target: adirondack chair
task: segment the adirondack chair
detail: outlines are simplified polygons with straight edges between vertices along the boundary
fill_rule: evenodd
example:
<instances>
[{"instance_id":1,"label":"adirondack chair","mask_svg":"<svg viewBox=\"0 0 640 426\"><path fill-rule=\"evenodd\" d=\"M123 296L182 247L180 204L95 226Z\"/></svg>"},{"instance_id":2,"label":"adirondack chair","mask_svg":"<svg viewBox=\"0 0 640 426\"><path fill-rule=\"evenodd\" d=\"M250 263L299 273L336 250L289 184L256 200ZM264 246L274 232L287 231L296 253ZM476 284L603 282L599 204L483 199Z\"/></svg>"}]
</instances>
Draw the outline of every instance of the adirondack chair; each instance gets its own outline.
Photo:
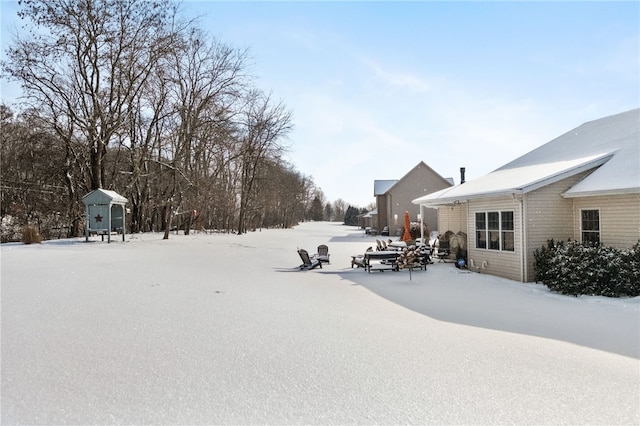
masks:
<instances>
[{"instance_id":1,"label":"adirondack chair","mask_svg":"<svg viewBox=\"0 0 640 426\"><path fill-rule=\"evenodd\" d=\"M323 244L324 245L319 245L317 249L317 253L316 258L321 262L330 263L330 259L329 261L330 255L328 250L328 246Z\"/></svg>"},{"instance_id":2,"label":"adirondack chair","mask_svg":"<svg viewBox=\"0 0 640 426\"><path fill-rule=\"evenodd\" d=\"M352 255L351 258L351 265L352 269L355 266L359 268L362 267L362 268L366 268L367 264L364 254L360 254L356 255ZM373 247L371 246L367 248L366 253L373 252Z\"/></svg>"},{"instance_id":3,"label":"adirondack chair","mask_svg":"<svg viewBox=\"0 0 640 426\"><path fill-rule=\"evenodd\" d=\"M448 258L451 253L450 246L450 244L448 240L440 240L437 249L436 255L439 259L440 262L444 262Z\"/></svg>"},{"instance_id":4,"label":"adirondack chair","mask_svg":"<svg viewBox=\"0 0 640 426\"><path fill-rule=\"evenodd\" d=\"M300 269L308 270L318 267L322 268L321 262L315 257L311 258L308 253L306 249L298 249L298 253L304 264L300 265Z\"/></svg>"}]
</instances>

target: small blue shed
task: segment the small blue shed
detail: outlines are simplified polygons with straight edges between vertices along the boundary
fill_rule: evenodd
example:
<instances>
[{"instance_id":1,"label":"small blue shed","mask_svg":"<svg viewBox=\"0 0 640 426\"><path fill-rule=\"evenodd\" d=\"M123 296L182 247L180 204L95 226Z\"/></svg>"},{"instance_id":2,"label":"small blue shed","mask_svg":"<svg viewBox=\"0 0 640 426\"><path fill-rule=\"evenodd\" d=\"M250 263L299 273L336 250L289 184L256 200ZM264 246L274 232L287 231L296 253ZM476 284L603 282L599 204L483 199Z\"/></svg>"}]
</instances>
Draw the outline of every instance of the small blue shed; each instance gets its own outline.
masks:
<instances>
[{"instance_id":1,"label":"small blue shed","mask_svg":"<svg viewBox=\"0 0 640 426\"><path fill-rule=\"evenodd\" d=\"M86 216L85 237L87 242L91 234L101 235L104 242L104 235L107 235L109 244L111 241L111 232L122 233L122 240L125 241L125 206L128 201L127 199L114 191L102 189L97 189L83 196L82 200L86 207Z\"/></svg>"}]
</instances>

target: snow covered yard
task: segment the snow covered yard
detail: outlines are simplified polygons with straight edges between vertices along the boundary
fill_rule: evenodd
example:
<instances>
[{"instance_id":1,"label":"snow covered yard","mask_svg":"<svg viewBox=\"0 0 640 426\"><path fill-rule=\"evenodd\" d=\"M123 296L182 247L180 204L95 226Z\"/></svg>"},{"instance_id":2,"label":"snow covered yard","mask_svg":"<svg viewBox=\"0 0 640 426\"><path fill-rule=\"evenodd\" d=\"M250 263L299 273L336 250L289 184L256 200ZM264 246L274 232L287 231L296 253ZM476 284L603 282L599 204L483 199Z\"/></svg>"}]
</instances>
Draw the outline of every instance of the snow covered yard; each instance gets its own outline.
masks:
<instances>
[{"instance_id":1,"label":"snow covered yard","mask_svg":"<svg viewBox=\"0 0 640 426\"><path fill-rule=\"evenodd\" d=\"M126 241L84 243L84 239L47 242L41 245L3 245L1 249L2 308L1 389L2 424L534 424L640 424L640 298L615 300L597 297L570 297L551 294L542 285L517 283L485 275L461 272L449 264L436 263L424 271L371 273L350 267L350 256L362 252L376 241L353 228L331 223L306 223L290 230L268 230L242 235L172 235L165 241L160 233L128 236ZM313 252L322 243L328 245L332 263L311 271L298 271L297 247Z\"/></svg>"}]
</instances>

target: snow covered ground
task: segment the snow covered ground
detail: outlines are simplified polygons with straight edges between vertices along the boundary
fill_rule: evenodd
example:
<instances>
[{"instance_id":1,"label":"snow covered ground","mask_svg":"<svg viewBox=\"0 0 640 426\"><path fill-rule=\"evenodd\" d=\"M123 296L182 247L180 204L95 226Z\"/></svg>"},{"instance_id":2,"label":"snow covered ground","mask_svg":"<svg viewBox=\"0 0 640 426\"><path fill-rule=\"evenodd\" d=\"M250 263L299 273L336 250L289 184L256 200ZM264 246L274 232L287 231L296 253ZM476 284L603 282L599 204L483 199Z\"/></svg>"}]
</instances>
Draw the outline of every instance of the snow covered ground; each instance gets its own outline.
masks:
<instances>
[{"instance_id":1,"label":"snow covered ground","mask_svg":"<svg viewBox=\"0 0 640 426\"><path fill-rule=\"evenodd\" d=\"M123 241L85 243L83 239L52 241L37 245L10 244L1 246L1 406L2 424L588 424L640 424L640 299L575 298L553 294L540 284L522 284L486 275L456 270L451 264L435 263L426 271L370 273L350 267L350 255L363 252L376 241L353 228L327 222L302 224L292 230L266 230L245 235L172 235L165 241L160 234L132 235ZM298 247L312 252L322 243L328 244L332 262L322 269L299 271Z\"/></svg>"}]
</instances>

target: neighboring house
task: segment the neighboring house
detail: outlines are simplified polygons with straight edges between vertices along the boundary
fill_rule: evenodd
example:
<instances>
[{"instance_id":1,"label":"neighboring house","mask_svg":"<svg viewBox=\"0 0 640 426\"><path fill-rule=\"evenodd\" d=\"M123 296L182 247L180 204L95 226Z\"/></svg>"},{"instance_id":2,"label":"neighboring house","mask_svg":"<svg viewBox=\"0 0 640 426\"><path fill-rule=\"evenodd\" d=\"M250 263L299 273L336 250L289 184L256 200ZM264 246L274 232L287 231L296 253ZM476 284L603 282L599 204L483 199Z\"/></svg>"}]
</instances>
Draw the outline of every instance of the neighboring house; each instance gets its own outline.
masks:
<instances>
[{"instance_id":1,"label":"neighboring house","mask_svg":"<svg viewBox=\"0 0 640 426\"><path fill-rule=\"evenodd\" d=\"M441 232L447 230L467 236L466 245L469 267L487 273L525 282L535 281L534 252L547 244L548 239L589 241L619 248L628 248L640 240L640 108L586 123L482 177L414 200L422 209L437 208Z\"/></svg>"},{"instance_id":2,"label":"neighboring house","mask_svg":"<svg viewBox=\"0 0 640 426\"><path fill-rule=\"evenodd\" d=\"M408 210L412 222L418 222L419 209L411 201L419 194L428 194L452 186L451 180L445 179L422 161L399 180L374 180L374 196L376 197L377 227L380 232L386 226L388 226L390 236L402 235L404 214ZM436 211L426 211L421 220L432 230L437 230L438 220Z\"/></svg>"},{"instance_id":3,"label":"neighboring house","mask_svg":"<svg viewBox=\"0 0 640 426\"><path fill-rule=\"evenodd\" d=\"M375 218L377 217L377 211L375 208L374 210L358 215L358 222L360 227L364 229L367 228L376 228Z\"/></svg>"}]
</instances>

